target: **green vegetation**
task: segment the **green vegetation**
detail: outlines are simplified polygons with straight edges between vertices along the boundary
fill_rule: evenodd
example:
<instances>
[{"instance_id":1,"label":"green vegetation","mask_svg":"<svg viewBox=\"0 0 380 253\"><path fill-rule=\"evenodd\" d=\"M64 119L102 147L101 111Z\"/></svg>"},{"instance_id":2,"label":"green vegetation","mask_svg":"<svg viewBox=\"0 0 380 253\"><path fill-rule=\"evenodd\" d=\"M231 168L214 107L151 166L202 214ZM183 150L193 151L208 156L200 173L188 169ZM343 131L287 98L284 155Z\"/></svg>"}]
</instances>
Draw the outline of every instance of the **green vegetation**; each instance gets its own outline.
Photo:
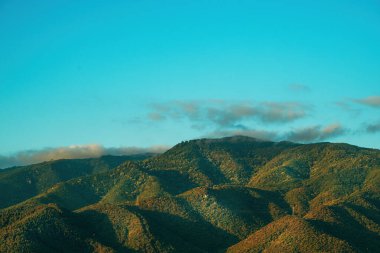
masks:
<instances>
[{"instance_id":1,"label":"green vegetation","mask_svg":"<svg viewBox=\"0 0 380 253\"><path fill-rule=\"evenodd\" d=\"M99 158L62 160L44 162L40 164L36 164L27 166L15 167L7 169L1 171L0 176L0 187L1 191L0 198L0 208L7 207L20 202L44 192L54 185L58 183L83 176L107 171L112 169L129 160L142 160L152 156L151 154L141 154L143 155L121 156L104 156Z\"/></svg>"},{"instance_id":2,"label":"green vegetation","mask_svg":"<svg viewBox=\"0 0 380 253\"><path fill-rule=\"evenodd\" d=\"M52 161L23 167L10 168L0 173L0 252L226 252L376 252L380 247L380 151L343 144L322 143L303 145L287 142L267 142L246 137L239 136L221 139L204 139L180 143L165 153L157 156L105 157L93 159Z\"/></svg>"}]
</instances>

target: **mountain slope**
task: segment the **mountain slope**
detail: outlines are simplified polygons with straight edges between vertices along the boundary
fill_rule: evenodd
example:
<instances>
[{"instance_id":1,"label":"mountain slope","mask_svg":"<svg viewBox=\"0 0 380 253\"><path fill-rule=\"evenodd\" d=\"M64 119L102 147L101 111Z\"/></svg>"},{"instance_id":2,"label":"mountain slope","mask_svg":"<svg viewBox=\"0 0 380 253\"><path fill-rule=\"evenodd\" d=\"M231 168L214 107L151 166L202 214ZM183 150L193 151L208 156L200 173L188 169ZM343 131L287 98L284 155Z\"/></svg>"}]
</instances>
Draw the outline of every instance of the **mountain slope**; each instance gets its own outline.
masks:
<instances>
[{"instance_id":1,"label":"mountain slope","mask_svg":"<svg viewBox=\"0 0 380 253\"><path fill-rule=\"evenodd\" d=\"M3 236L0 242L0 252L7 252L8 245L14 245L16 250L25 249L38 252L59 251L43 241L40 237L50 232L52 241L70 251L79 249L84 252L224 252L280 252L347 252L375 252L380 246L380 150L361 148L346 144L320 143L303 145L287 142L269 142L240 136L220 139L203 139L180 143L163 154L141 160L135 159L101 169L77 166L77 171L67 170L68 177L54 177L59 181L50 180L48 186L16 200L3 195L0 205L7 208L0 209L0 232ZM36 180L42 180L36 173ZM17 176L13 182L17 184Z\"/></svg>"},{"instance_id":2,"label":"mountain slope","mask_svg":"<svg viewBox=\"0 0 380 253\"><path fill-rule=\"evenodd\" d=\"M228 248L227 252L298 252L348 252L356 252L348 243L330 235L322 232L305 220L294 216L286 216L266 226L254 233L244 240L233 246Z\"/></svg>"},{"instance_id":3,"label":"mountain slope","mask_svg":"<svg viewBox=\"0 0 380 253\"><path fill-rule=\"evenodd\" d=\"M14 167L0 171L0 187L1 191L0 200L0 208L3 208L30 198L45 191L52 186L57 183L82 176L110 170L116 167L126 161L131 160L138 160L145 159L151 156L150 154L141 154L143 155L121 156L104 156L99 158L62 160L50 161L27 166Z\"/></svg>"}]
</instances>

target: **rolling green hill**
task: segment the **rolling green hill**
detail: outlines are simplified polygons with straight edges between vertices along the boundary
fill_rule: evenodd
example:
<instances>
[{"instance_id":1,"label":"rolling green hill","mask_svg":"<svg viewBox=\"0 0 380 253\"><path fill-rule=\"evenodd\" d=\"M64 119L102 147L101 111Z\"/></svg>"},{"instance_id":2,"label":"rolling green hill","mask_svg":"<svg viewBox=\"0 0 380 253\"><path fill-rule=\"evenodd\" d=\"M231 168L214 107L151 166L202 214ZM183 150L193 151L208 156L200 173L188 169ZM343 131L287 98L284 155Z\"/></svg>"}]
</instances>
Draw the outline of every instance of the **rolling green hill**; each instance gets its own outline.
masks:
<instances>
[{"instance_id":1,"label":"rolling green hill","mask_svg":"<svg viewBox=\"0 0 380 253\"><path fill-rule=\"evenodd\" d=\"M81 159L77 159L49 161L34 165L16 167L0 170L0 187L1 191L0 200L0 209L22 201L34 196L45 191L56 183L62 182L74 178L106 171L110 170L128 160L143 160L153 155L151 154L140 154L142 155L120 156L103 156L99 158Z\"/></svg>"},{"instance_id":2,"label":"rolling green hill","mask_svg":"<svg viewBox=\"0 0 380 253\"><path fill-rule=\"evenodd\" d=\"M8 169L0 173L0 235L0 252L323 252L376 252L380 247L380 151L344 144L320 143L303 145L289 142L269 142L241 136L219 139L204 139L182 142L166 152L158 156L105 157L94 159L53 161L29 166Z\"/></svg>"}]
</instances>

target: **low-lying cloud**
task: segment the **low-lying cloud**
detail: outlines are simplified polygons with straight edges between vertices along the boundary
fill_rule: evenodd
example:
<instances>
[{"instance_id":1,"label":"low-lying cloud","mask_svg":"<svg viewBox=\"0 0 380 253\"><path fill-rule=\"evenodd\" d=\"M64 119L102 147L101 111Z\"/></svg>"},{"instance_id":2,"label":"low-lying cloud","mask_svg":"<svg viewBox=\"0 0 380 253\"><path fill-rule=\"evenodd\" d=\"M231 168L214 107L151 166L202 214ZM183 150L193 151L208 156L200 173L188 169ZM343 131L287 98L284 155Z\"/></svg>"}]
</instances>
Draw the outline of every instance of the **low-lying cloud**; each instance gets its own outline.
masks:
<instances>
[{"instance_id":1,"label":"low-lying cloud","mask_svg":"<svg viewBox=\"0 0 380 253\"><path fill-rule=\"evenodd\" d=\"M376 123L369 124L366 126L365 131L368 133L375 133L380 132L380 121Z\"/></svg>"},{"instance_id":2,"label":"low-lying cloud","mask_svg":"<svg viewBox=\"0 0 380 253\"><path fill-rule=\"evenodd\" d=\"M151 113L148 116L150 120L154 121L175 120L186 119L190 121L195 125L199 127L211 124L219 128L242 128L242 122L249 120L257 120L261 122L270 124L292 122L298 119L303 118L307 115L308 106L295 102L274 102L254 103L246 102L232 103L221 100L210 100L206 101L176 101L165 103L153 104Z\"/></svg>"},{"instance_id":3,"label":"low-lying cloud","mask_svg":"<svg viewBox=\"0 0 380 253\"><path fill-rule=\"evenodd\" d=\"M380 108L380 96L368 96L368 97L360 99L355 99L353 100L354 102L359 104L376 108Z\"/></svg>"},{"instance_id":4,"label":"low-lying cloud","mask_svg":"<svg viewBox=\"0 0 380 253\"><path fill-rule=\"evenodd\" d=\"M331 138L339 136L345 133L347 131L339 124L332 124L325 127L319 126L314 126L293 130L286 134L285 138L288 140L298 142L306 142L323 141L328 139Z\"/></svg>"},{"instance_id":5,"label":"low-lying cloud","mask_svg":"<svg viewBox=\"0 0 380 253\"><path fill-rule=\"evenodd\" d=\"M302 128L297 129L290 131L281 132L256 129L234 130L218 131L212 132L204 136L208 138L218 138L236 135L240 135L245 136L252 137L264 140L273 141L288 141L305 143L323 141L337 137L345 134L347 130L337 123L323 127L321 126L313 126Z\"/></svg>"},{"instance_id":6,"label":"low-lying cloud","mask_svg":"<svg viewBox=\"0 0 380 253\"><path fill-rule=\"evenodd\" d=\"M261 140L274 141L279 140L279 138L278 133L270 131L264 130L257 130L252 129L248 130L234 130L218 131L212 132L202 137L207 138L220 138L232 136L246 136L256 138Z\"/></svg>"},{"instance_id":7,"label":"low-lying cloud","mask_svg":"<svg viewBox=\"0 0 380 253\"><path fill-rule=\"evenodd\" d=\"M169 148L165 146L155 146L146 148L132 147L114 147L108 148L101 145L95 144L91 144L87 145L74 145L65 147L51 148L47 148L39 150L31 150L21 151L9 156L0 156L0 168L38 163L45 161L55 160L62 159L73 159L90 158L99 157L105 155L129 155L145 153L161 153L167 150Z\"/></svg>"}]
</instances>

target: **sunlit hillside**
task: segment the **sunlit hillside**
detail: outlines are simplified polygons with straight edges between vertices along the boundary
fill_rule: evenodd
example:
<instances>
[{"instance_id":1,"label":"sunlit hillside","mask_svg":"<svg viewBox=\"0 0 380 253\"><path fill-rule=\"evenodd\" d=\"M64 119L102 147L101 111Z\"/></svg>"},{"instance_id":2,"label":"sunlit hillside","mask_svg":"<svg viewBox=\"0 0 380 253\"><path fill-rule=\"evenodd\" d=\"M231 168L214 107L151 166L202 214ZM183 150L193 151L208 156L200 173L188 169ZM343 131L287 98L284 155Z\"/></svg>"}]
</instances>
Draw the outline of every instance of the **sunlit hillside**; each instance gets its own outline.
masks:
<instances>
[{"instance_id":1,"label":"sunlit hillside","mask_svg":"<svg viewBox=\"0 0 380 253\"><path fill-rule=\"evenodd\" d=\"M326 143L302 144L287 142L271 142L240 136L220 139L204 139L182 142L161 155L126 157L105 157L97 159L58 161L8 169L0 172L0 183L2 190L0 216L0 252L50 252L54 251L75 252L288 252L376 252L380 247L380 151L343 144Z\"/></svg>"}]
</instances>

